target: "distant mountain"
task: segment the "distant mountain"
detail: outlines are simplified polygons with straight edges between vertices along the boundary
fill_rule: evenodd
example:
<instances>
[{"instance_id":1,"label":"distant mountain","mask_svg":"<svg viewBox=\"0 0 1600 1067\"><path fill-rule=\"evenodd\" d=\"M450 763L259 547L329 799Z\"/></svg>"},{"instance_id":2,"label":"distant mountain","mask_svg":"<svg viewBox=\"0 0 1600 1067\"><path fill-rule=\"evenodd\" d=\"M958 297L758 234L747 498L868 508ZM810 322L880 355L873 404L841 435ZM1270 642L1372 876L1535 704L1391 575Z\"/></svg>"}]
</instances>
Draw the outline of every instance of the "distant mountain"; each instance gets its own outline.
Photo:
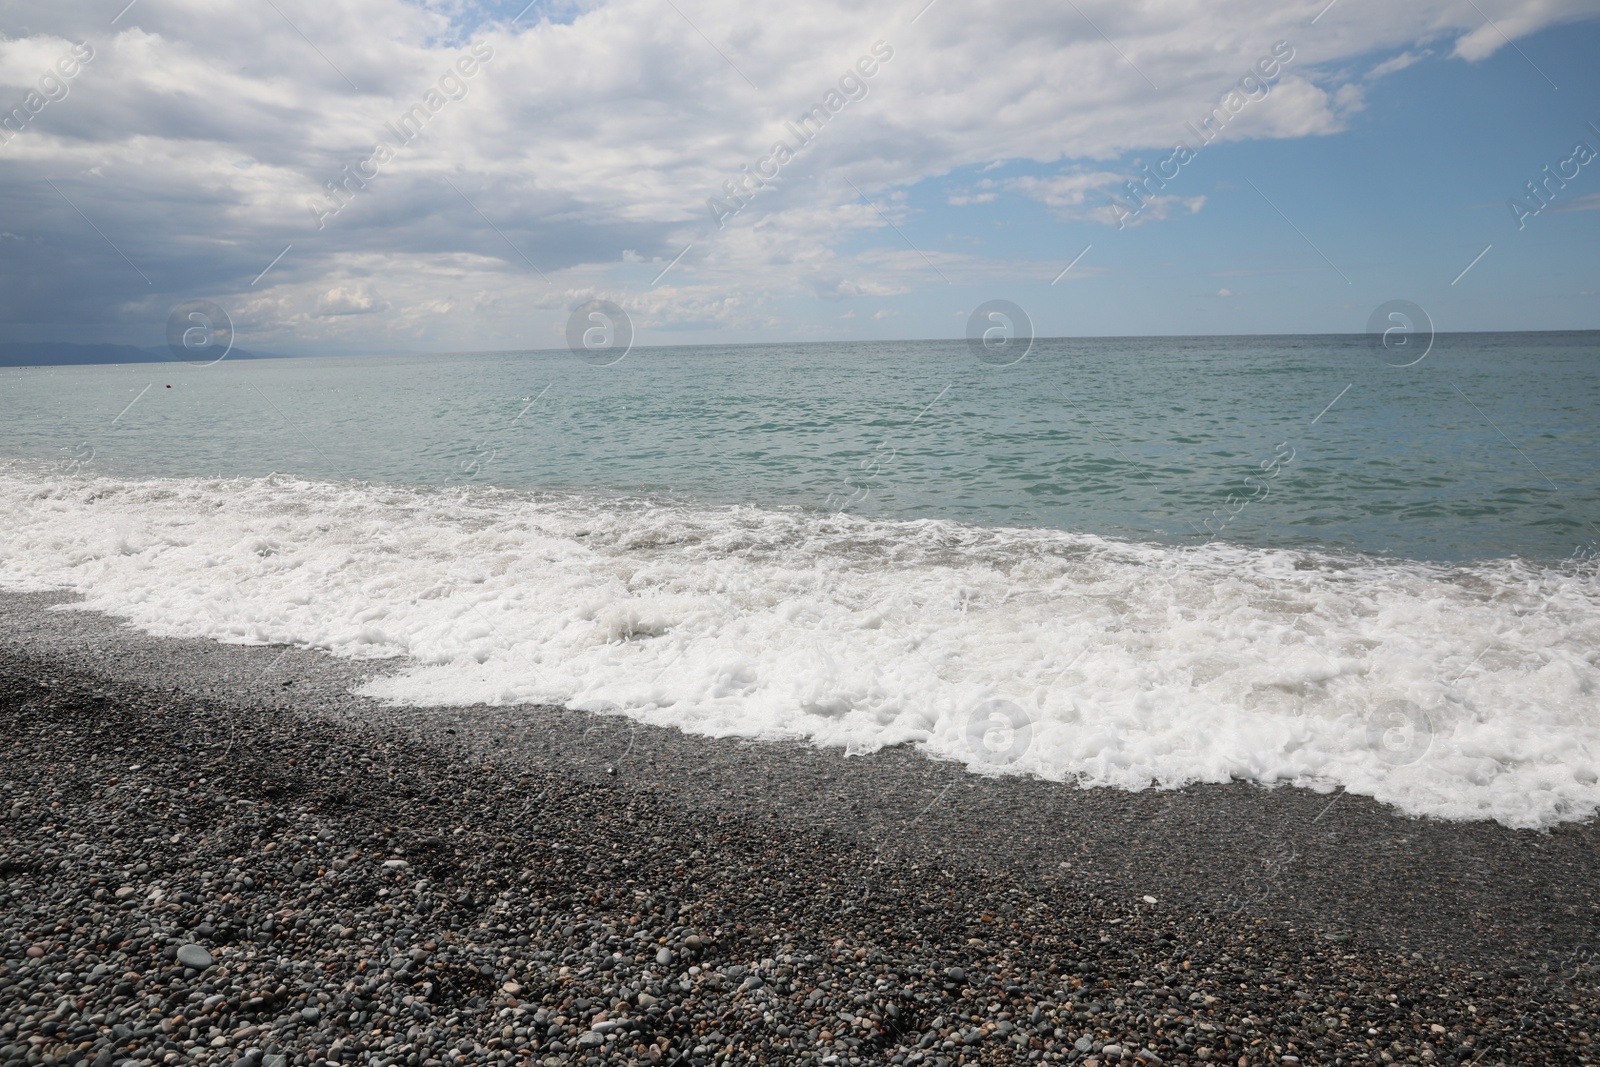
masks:
<instances>
[{"instance_id":1,"label":"distant mountain","mask_svg":"<svg viewBox=\"0 0 1600 1067\"><path fill-rule=\"evenodd\" d=\"M181 362L165 347L142 348L128 345L94 344L88 345L59 342L0 342L0 367L85 365L94 364L163 363ZM227 353L227 360L277 358L287 358L273 354L247 351L236 347Z\"/></svg>"}]
</instances>

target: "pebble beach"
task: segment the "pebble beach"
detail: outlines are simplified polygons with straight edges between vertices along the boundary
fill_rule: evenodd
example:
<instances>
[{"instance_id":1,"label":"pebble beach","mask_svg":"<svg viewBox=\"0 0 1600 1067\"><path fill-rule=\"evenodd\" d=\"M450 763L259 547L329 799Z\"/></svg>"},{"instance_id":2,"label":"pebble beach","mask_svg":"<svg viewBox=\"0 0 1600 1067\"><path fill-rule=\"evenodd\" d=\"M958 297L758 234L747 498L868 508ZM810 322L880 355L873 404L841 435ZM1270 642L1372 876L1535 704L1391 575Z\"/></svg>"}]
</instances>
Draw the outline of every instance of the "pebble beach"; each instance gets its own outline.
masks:
<instances>
[{"instance_id":1,"label":"pebble beach","mask_svg":"<svg viewBox=\"0 0 1600 1067\"><path fill-rule=\"evenodd\" d=\"M505 1064L1447 1063L1588 1063L1597 1031L1591 954L1597 836L1588 824L1544 833L1403 818L1362 797L1244 785L1130 793L968 773L903 749L850 759L835 751L698 738L554 708L399 709L348 695L355 682L385 668L294 650L150 638L93 613L58 610L60 595L5 594L0 616L0 1064L406 1065Z\"/></svg>"},{"instance_id":2,"label":"pebble beach","mask_svg":"<svg viewBox=\"0 0 1600 1067\"><path fill-rule=\"evenodd\" d=\"M0 1067L1600 1067L1600 317L1593 278L1600 232L1600 0L1245 3L753 3L724 0L269 0L264 4L4 0L0 19L1 151L0 426Z\"/></svg>"}]
</instances>

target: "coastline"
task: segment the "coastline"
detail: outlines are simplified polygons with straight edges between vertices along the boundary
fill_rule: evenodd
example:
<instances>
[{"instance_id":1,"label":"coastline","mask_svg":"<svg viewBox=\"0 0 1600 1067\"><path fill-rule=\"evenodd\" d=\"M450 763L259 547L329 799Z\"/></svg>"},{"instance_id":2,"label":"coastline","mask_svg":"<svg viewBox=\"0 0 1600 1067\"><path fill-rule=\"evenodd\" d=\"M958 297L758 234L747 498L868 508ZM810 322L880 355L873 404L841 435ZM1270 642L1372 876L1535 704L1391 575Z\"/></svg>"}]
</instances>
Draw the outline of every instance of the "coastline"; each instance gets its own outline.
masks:
<instances>
[{"instance_id":1,"label":"coastline","mask_svg":"<svg viewBox=\"0 0 1600 1067\"><path fill-rule=\"evenodd\" d=\"M148 637L96 613L45 610L62 595L0 593L0 681L5 797L2 1016L32 1029L0 1035L0 1062L162 1062L235 1062L253 1048L291 1062L676 1062L1090 1062L1149 1052L1164 1062L1518 1062L1582 1062L1595 1032L1592 919L1600 905L1600 836L1592 822L1538 832L1406 818L1364 797L1238 784L1129 793L970 773L901 748L858 758L802 746L699 738L615 718L541 707L398 708L349 695L350 687L398 662L337 660L315 652ZM55 967L81 950L99 957L73 1009L49 1010L64 993ZM191 940L213 952L217 967L191 974L162 955ZM47 980L58 987L42 1006L20 1005Z\"/></svg>"}]
</instances>

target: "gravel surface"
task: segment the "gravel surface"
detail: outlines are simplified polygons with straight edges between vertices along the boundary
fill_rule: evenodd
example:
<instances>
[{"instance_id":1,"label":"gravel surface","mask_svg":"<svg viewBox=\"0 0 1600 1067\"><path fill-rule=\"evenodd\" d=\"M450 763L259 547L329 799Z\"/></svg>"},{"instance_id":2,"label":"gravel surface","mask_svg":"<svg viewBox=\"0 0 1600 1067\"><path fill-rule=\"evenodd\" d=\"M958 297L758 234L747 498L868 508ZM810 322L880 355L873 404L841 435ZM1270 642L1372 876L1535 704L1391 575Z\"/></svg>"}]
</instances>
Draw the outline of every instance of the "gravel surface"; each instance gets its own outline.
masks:
<instances>
[{"instance_id":1,"label":"gravel surface","mask_svg":"<svg viewBox=\"0 0 1600 1067\"><path fill-rule=\"evenodd\" d=\"M154 640L82 612L41 612L51 598L9 596L0 612L0 1063L446 1064L461 1063L1174 1063L1588 1063L1596 1000L1589 944L1596 870L1593 826L1546 835L1401 819L1360 798L1238 786L1137 795L971 775L902 750L856 760L804 748L707 741L554 709L384 710L347 692L370 669L303 652Z\"/></svg>"}]
</instances>

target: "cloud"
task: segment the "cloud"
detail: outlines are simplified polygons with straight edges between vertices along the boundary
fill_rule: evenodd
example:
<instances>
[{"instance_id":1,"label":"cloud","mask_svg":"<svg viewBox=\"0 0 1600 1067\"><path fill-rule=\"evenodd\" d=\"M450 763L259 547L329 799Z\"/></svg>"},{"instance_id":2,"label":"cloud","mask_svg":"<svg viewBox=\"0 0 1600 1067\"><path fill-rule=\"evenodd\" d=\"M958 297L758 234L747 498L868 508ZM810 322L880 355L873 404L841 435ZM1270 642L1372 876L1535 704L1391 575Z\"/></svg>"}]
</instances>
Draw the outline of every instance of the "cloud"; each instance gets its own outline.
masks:
<instances>
[{"instance_id":1,"label":"cloud","mask_svg":"<svg viewBox=\"0 0 1600 1067\"><path fill-rule=\"evenodd\" d=\"M156 343L172 304L197 296L219 301L236 317L242 346L318 349L363 343L490 347L560 339L567 291L615 292L641 323L763 331L794 301L889 296L942 277L987 278L1004 265L893 233L883 216L914 237L917 212L899 194L965 171L991 174L946 196L950 205L1033 199L1063 218L1093 218L1120 174L1110 161L1167 152L1184 127L1278 40L1292 40L1298 56L1267 99L1249 106L1226 138L1297 138L1337 133L1363 105L1358 75L1324 74L1402 50L1366 74L1369 80L1434 42L1473 62L1505 44L1470 6L1444 0L1374 6L1357 18L1336 7L1311 30L1303 6L1244 0L1223 10L1201 5L1130 6L1099 0L1079 5L1121 52L1053 3L976 0L964 10L933 8L916 21L836 0L771 11L723 0L696 0L687 22L660 0L590 0L510 27L471 3L283 0L218 9L203 0L136 4L112 26L99 0L14 0L6 16L16 35L0 41L0 93L21 94L72 40L87 39L97 52L70 89L0 150L10 230L26 240L1 242L0 320L9 336ZM493 54L365 186L347 177L474 44ZM705 203L781 140L798 149L792 162L723 229L712 223ZM881 40L891 50L854 100L802 147L788 130ZM1500 0L1489 12L1510 38L1593 14L1589 0ZM1157 198L1140 220L1200 210L1198 194ZM341 210L320 220L308 205L330 195L328 182L344 188ZM993 168L1010 160L1055 174L1004 179Z\"/></svg>"},{"instance_id":2,"label":"cloud","mask_svg":"<svg viewBox=\"0 0 1600 1067\"><path fill-rule=\"evenodd\" d=\"M1367 73L1366 78L1372 80L1407 68L1429 57L1433 54L1432 50L1423 49L1418 51L1407 51L1395 56L1376 65Z\"/></svg>"},{"instance_id":3,"label":"cloud","mask_svg":"<svg viewBox=\"0 0 1600 1067\"><path fill-rule=\"evenodd\" d=\"M849 280L837 277L823 277L812 279L812 290L816 296L828 300L843 300L863 296L884 296L897 295L910 291L906 288L891 286L870 280Z\"/></svg>"},{"instance_id":4,"label":"cloud","mask_svg":"<svg viewBox=\"0 0 1600 1067\"><path fill-rule=\"evenodd\" d=\"M1144 224L1150 221L1159 221L1168 219L1174 211L1180 208L1186 209L1191 214L1197 214L1206 202L1207 198L1203 195L1189 197L1169 196L1154 196L1145 200L1143 210L1135 217L1124 220L1126 225L1130 227ZM1103 221L1108 225L1118 225L1118 220L1113 213L1107 212L1102 216L1095 216L1098 220Z\"/></svg>"},{"instance_id":5,"label":"cloud","mask_svg":"<svg viewBox=\"0 0 1600 1067\"><path fill-rule=\"evenodd\" d=\"M1128 176L1119 172L1073 168L1048 177L1025 176L1007 180L1002 183L990 183L1044 204L1052 209L1060 218L1081 219L1104 215L1114 222L1107 210L1110 198Z\"/></svg>"},{"instance_id":6,"label":"cloud","mask_svg":"<svg viewBox=\"0 0 1600 1067\"><path fill-rule=\"evenodd\" d=\"M1477 15L1470 30L1457 38L1453 52L1455 57L1471 61L1482 60L1519 38L1545 28L1594 16L1593 8L1563 0L1531 0L1521 3L1500 3L1489 5L1489 13L1474 5L1473 14Z\"/></svg>"},{"instance_id":7,"label":"cloud","mask_svg":"<svg viewBox=\"0 0 1600 1067\"><path fill-rule=\"evenodd\" d=\"M372 283L364 281L347 285L337 286L321 294L316 301L315 313L320 316L366 315L387 311L390 306L376 291Z\"/></svg>"},{"instance_id":8,"label":"cloud","mask_svg":"<svg viewBox=\"0 0 1600 1067\"><path fill-rule=\"evenodd\" d=\"M1186 209L1191 214L1198 213L1206 202L1206 196L1143 195L1143 210L1131 218L1122 219L1113 205L1113 199L1129 197L1124 184L1137 175L1122 172L1071 170L1045 177L1026 176L987 184L1046 204L1058 218L1069 220L1089 220L1116 227L1138 225L1151 221L1168 219L1177 209Z\"/></svg>"},{"instance_id":9,"label":"cloud","mask_svg":"<svg viewBox=\"0 0 1600 1067\"><path fill-rule=\"evenodd\" d=\"M1600 192L1595 192L1582 195L1565 202L1559 202L1551 209L1556 213L1591 211L1600 211Z\"/></svg>"}]
</instances>

